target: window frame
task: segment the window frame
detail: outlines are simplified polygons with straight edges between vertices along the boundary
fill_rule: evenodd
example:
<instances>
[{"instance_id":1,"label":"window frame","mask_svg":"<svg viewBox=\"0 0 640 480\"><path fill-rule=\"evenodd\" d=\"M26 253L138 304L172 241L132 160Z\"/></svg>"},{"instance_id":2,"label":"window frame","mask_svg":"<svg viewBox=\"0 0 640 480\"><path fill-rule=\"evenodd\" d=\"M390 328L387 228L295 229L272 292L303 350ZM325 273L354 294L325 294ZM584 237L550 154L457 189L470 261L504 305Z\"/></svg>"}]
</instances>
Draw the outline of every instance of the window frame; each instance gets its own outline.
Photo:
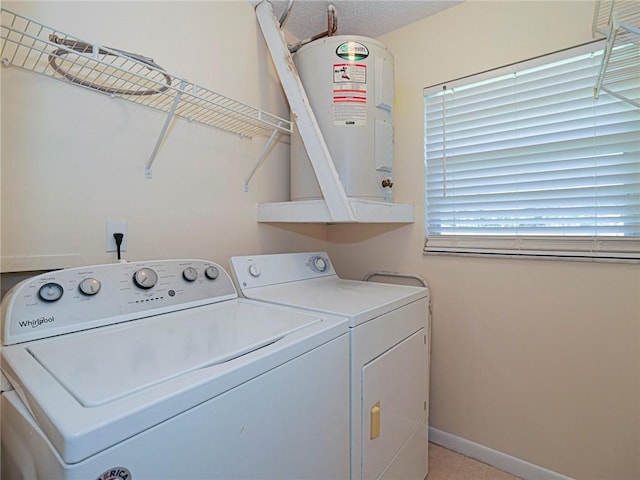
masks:
<instances>
[{"instance_id":1,"label":"window frame","mask_svg":"<svg viewBox=\"0 0 640 480\"><path fill-rule=\"evenodd\" d=\"M640 263L640 237L593 236L533 235L428 235L427 182L426 120L427 108L425 100L428 95L442 90L443 86L454 88L484 81L493 78L555 62L604 48L604 41L600 40L543 55L526 60L423 88L423 104L425 122L423 126L423 140L425 169L424 180L424 223L425 240L423 250L423 254L436 254L493 257L522 258L627 262Z\"/></svg>"}]
</instances>

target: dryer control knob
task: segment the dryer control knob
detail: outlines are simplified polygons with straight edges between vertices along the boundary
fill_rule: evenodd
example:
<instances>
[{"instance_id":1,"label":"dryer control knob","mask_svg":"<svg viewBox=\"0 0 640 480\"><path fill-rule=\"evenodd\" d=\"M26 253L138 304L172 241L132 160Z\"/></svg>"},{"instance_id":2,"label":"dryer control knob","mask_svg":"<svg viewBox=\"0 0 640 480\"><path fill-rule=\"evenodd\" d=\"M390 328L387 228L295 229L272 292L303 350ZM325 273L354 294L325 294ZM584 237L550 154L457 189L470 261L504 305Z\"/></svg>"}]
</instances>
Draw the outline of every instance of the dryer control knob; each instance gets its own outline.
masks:
<instances>
[{"instance_id":1,"label":"dryer control knob","mask_svg":"<svg viewBox=\"0 0 640 480\"><path fill-rule=\"evenodd\" d=\"M41 300L48 302L54 302L60 299L63 295L63 288L59 283L50 282L42 285L38 291L38 295Z\"/></svg>"},{"instance_id":2,"label":"dryer control knob","mask_svg":"<svg viewBox=\"0 0 640 480\"><path fill-rule=\"evenodd\" d=\"M198 273L196 269L192 267L188 267L183 270L182 275L185 280L189 282L193 282L197 279L198 275Z\"/></svg>"},{"instance_id":3,"label":"dryer control knob","mask_svg":"<svg viewBox=\"0 0 640 480\"><path fill-rule=\"evenodd\" d=\"M134 284L140 288L145 289L149 289L156 285L158 279L158 275L153 269L146 267L140 269L135 272L133 278Z\"/></svg>"},{"instance_id":4,"label":"dryer control knob","mask_svg":"<svg viewBox=\"0 0 640 480\"><path fill-rule=\"evenodd\" d=\"M85 295L91 296L96 294L100 291L101 287L101 282L94 278L85 278L80 282L79 287L80 292Z\"/></svg>"},{"instance_id":5,"label":"dryer control knob","mask_svg":"<svg viewBox=\"0 0 640 480\"><path fill-rule=\"evenodd\" d=\"M219 275L219 271L217 267L213 266L207 266L205 270L205 275L208 279L212 280L216 280L217 279Z\"/></svg>"},{"instance_id":6,"label":"dryer control knob","mask_svg":"<svg viewBox=\"0 0 640 480\"><path fill-rule=\"evenodd\" d=\"M252 277L259 277L261 273L259 266L256 264L251 264L248 269L249 273Z\"/></svg>"},{"instance_id":7,"label":"dryer control knob","mask_svg":"<svg viewBox=\"0 0 640 480\"><path fill-rule=\"evenodd\" d=\"M317 256L312 259L312 265L313 269L320 273L324 273L327 270L328 266L327 260L323 257L321 256Z\"/></svg>"}]
</instances>

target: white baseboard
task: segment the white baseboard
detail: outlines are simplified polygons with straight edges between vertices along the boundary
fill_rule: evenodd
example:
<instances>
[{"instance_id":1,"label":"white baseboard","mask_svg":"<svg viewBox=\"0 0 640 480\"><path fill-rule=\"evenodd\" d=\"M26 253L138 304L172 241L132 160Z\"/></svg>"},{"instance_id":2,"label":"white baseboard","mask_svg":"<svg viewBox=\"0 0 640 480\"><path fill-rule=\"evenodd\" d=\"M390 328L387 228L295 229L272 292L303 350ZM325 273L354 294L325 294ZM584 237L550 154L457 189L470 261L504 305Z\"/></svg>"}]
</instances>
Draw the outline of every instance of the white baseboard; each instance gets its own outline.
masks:
<instances>
[{"instance_id":1,"label":"white baseboard","mask_svg":"<svg viewBox=\"0 0 640 480\"><path fill-rule=\"evenodd\" d=\"M501 470L526 480L574 480L572 478L547 469L542 467L471 441L431 427L429 427L429 441L464 455L475 459Z\"/></svg>"}]
</instances>

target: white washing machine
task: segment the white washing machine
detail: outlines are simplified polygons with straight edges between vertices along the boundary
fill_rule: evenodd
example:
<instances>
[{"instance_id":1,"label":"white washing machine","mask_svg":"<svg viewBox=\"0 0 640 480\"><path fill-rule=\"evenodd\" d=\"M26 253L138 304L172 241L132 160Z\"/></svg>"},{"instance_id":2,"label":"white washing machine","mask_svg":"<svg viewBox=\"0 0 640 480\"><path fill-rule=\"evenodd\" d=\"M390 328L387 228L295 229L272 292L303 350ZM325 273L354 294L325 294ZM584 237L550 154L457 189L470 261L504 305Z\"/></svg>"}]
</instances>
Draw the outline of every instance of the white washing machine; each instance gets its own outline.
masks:
<instances>
[{"instance_id":1,"label":"white washing machine","mask_svg":"<svg viewBox=\"0 0 640 480\"><path fill-rule=\"evenodd\" d=\"M345 319L322 313L303 312L239 298L228 273L216 264L200 260L170 260L91 266L51 272L24 281L9 292L2 305L3 328L1 416L2 480L23 479L151 479L344 478L349 475L349 418L348 327Z\"/></svg>"},{"instance_id":2,"label":"white washing machine","mask_svg":"<svg viewBox=\"0 0 640 480\"><path fill-rule=\"evenodd\" d=\"M273 304L293 306L306 309L317 314L341 315L348 320L350 333L351 419L351 479L425 479L428 466L428 394L427 379L428 359L427 350L429 293L427 288L364 282L339 279L325 252L270 255L232 257L231 262L239 287L245 297Z\"/></svg>"}]
</instances>

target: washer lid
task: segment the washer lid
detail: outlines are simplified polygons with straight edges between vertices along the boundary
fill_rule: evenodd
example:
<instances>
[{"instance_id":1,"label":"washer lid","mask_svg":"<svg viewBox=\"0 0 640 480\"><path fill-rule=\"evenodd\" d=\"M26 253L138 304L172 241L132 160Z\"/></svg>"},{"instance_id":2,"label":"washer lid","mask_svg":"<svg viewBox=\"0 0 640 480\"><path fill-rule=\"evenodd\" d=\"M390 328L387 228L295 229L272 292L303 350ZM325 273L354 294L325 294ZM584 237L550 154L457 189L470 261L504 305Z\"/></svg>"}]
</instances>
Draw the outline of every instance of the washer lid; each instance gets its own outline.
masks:
<instances>
[{"instance_id":1,"label":"washer lid","mask_svg":"<svg viewBox=\"0 0 640 480\"><path fill-rule=\"evenodd\" d=\"M339 315L348 317L350 326L352 327L382 315L428 295L428 290L423 287L419 287L340 279L335 276L324 277L260 287L241 289L246 298L308 309L313 311Z\"/></svg>"},{"instance_id":2,"label":"washer lid","mask_svg":"<svg viewBox=\"0 0 640 480\"><path fill-rule=\"evenodd\" d=\"M182 312L176 322L176 315L161 315L148 324L136 323L125 329L100 329L88 335L70 335L31 345L26 349L82 406L89 407L99 406L194 370L222 363L270 344L297 330L320 321L316 318L301 318L288 312L276 318L266 318L268 311L252 309L251 315L239 315L239 310L247 309L245 304L230 303L222 317L213 319L202 309L193 309Z\"/></svg>"},{"instance_id":3,"label":"washer lid","mask_svg":"<svg viewBox=\"0 0 640 480\"><path fill-rule=\"evenodd\" d=\"M158 424L287 362L347 332L347 321L343 318L314 314L242 299L227 301L67 335L8 346L0 350L2 372L10 381L26 407L65 463L75 463Z\"/></svg>"}]
</instances>

